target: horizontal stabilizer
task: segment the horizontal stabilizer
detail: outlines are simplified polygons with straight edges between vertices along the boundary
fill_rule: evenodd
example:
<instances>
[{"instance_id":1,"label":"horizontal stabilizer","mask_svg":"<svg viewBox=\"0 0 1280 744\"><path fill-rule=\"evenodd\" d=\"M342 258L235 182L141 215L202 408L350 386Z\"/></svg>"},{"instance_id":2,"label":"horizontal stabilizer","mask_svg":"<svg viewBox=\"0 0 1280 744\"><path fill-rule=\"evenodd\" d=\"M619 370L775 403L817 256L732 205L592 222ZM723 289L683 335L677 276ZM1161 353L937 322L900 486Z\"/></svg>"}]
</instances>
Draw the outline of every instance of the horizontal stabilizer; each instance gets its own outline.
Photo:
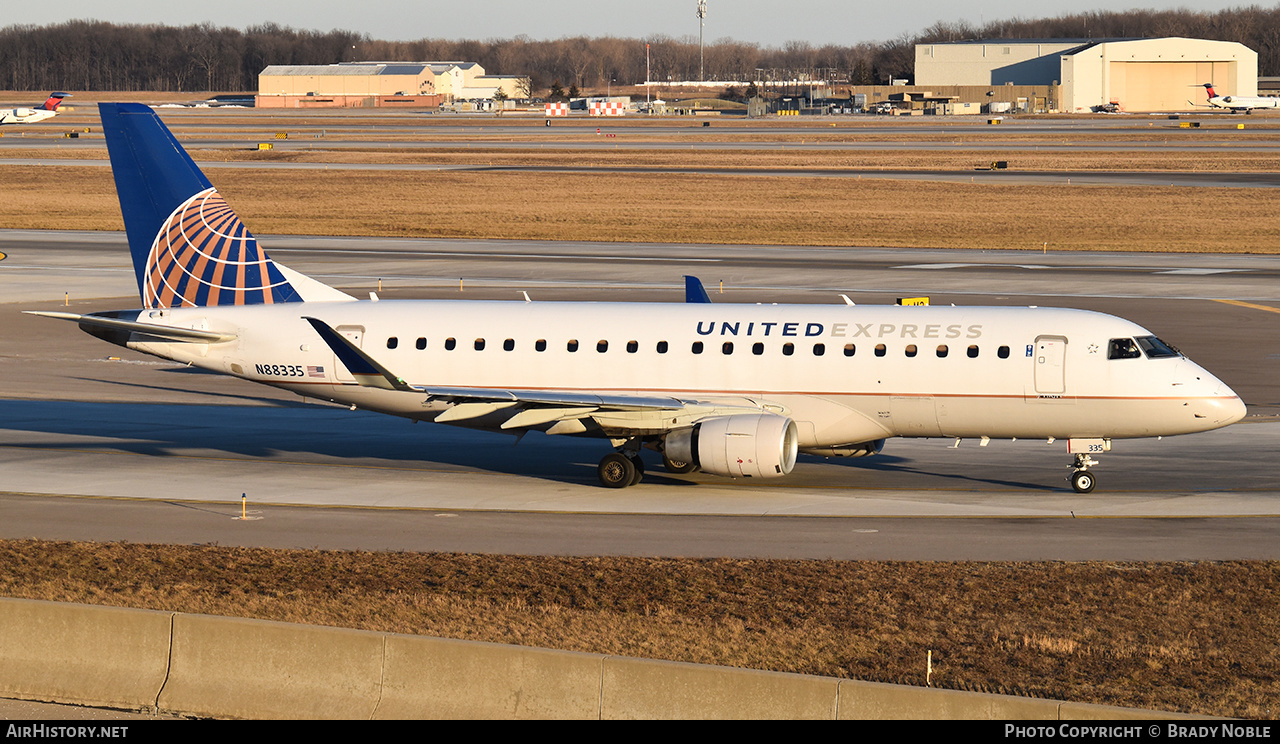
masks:
<instances>
[{"instance_id":1,"label":"horizontal stabilizer","mask_svg":"<svg viewBox=\"0 0 1280 744\"><path fill-rule=\"evenodd\" d=\"M87 326L143 334L164 339L173 342L202 343L220 343L237 339L236 335L232 334L198 330L129 321L100 316L48 311L23 311L24 313L43 317L75 321L83 328Z\"/></svg>"}]
</instances>

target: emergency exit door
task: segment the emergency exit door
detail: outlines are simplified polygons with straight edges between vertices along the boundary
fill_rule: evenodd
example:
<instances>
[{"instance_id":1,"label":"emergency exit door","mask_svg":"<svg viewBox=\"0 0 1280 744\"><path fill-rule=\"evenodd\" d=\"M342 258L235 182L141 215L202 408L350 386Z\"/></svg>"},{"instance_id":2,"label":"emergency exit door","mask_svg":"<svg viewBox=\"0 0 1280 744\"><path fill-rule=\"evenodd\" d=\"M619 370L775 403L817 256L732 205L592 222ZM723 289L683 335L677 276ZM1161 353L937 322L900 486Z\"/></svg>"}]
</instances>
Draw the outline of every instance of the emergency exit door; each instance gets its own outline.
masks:
<instances>
[{"instance_id":1,"label":"emergency exit door","mask_svg":"<svg viewBox=\"0 0 1280 744\"><path fill-rule=\"evenodd\" d=\"M1065 354L1067 338L1059 336L1041 336L1036 339L1034 350L1035 376L1035 387L1038 394L1061 394L1065 392Z\"/></svg>"},{"instance_id":2,"label":"emergency exit door","mask_svg":"<svg viewBox=\"0 0 1280 744\"><path fill-rule=\"evenodd\" d=\"M363 338L365 330L363 326L347 325L338 326L335 330L353 342L358 348L362 347ZM353 382L356 380L335 354L332 361L335 379L340 382Z\"/></svg>"}]
</instances>

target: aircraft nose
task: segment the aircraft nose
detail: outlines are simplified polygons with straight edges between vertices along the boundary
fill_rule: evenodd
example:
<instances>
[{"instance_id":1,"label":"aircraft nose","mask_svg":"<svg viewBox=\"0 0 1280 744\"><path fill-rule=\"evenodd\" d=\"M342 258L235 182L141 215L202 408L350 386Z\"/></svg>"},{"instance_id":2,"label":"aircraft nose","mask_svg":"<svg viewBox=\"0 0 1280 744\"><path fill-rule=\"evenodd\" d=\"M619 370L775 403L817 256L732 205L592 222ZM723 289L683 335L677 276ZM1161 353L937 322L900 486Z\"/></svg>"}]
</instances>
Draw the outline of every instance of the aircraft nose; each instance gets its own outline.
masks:
<instances>
[{"instance_id":1,"label":"aircraft nose","mask_svg":"<svg viewBox=\"0 0 1280 744\"><path fill-rule=\"evenodd\" d=\"M1209 428L1219 428L1233 424L1243 419L1247 411L1245 404L1239 396L1225 384L1219 381L1209 397L1201 399L1193 409L1197 419L1203 420L1209 424Z\"/></svg>"},{"instance_id":2,"label":"aircraft nose","mask_svg":"<svg viewBox=\"0 0 1280 744\"><path fill-rule=\"evenodd\" d=\"M1211 418L1216 418L1215 423L1220 426L1226 426L1237 422L1243 419L1247 411L1246 407L1241 398L1225 385L1221 385L1221 397L1212 401L1214 414Z\"/></svg>"}]
</instances>

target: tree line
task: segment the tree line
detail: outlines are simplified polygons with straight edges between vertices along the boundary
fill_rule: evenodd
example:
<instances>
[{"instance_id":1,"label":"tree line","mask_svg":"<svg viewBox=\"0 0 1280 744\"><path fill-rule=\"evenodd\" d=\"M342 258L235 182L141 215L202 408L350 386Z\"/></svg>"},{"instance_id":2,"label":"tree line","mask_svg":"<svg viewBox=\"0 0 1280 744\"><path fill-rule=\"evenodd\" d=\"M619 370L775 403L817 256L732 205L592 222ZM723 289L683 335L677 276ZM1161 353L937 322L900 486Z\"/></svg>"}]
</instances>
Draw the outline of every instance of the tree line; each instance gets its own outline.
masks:
<instances>
[{"instance_id":1,"label":"tree line","mask_svg":"<svg viewBox=\"0 0 1280 744\"><path fill-rule=\"evenodd\" d=\"M696 37L604 38L575 37L550 40L513 39L384 41L357 32L299 30L270 23L241 30L204 24L177 27L160 25L123 25L80 19L50 26L10 26L0 29L0 87L14 90L207 91L250 92L257 90L258 74L269 64L327 64L356 61L474 61L491 74L528 76L535 96L556 84L583 89L645 82L697 80L699 72L699 46ZM890 79L912 79L915 44L978 39L1075 38L1147 38L1177 36L1239 42L1259 52L1259 75L1280 76L1280 9L1252 6L1212 12L1139 10L1072 14L1049 19L998 21L976 26L964 22L936 23L920 32L884 42L818 46L798 40L774 48L725 38L705 45L703 67L706 80L731 82L819 79L859 85L885 84Z\"/></svg>"}]
</instances>

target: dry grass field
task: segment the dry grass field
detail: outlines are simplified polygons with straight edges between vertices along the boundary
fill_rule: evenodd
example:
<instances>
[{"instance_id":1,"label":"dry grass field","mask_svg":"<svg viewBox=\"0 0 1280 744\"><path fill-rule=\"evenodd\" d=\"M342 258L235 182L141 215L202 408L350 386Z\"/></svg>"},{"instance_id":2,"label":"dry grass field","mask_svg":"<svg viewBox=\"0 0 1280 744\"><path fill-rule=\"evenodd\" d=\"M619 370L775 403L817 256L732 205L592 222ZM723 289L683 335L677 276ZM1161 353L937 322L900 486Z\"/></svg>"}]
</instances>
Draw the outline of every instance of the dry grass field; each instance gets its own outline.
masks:
<instances>
[{"instance_id":1,"label":"dry grass field","mask_svg":"<svg viewBox=\"0 0 1280 744\"><path fill-rule=\"evenodd\" d=\"M218 168L211 177L251 230L260 235L287 234L840 246L874 245L924 248L1093 250L1280 253L1280 224L1274 218L1277 201L1273 190L1154 187L991 185L912 180L659 174L329 170L269 170ZM0 165L6 198L0 201L0 226L23 229L122 230L110 172L101 167ZM1250 226L1248 240L1223 238L1243 223Z\"/></svg>"},{"instance_id":2,"label":"dry grass field","mask_svg":"<svg viewBox=\"0 0 1280 744\"><path fill-rule=\"evenodd\" d=\"M1220 716L1275 719L1280 693L1280 565L1273 563L943 563L522 557L474 555L305 551L0 540L0 596L227 615L910 684L924 685L926 652L933 651L935 687L994 692Z\"/></svg>"}]
</instances>

